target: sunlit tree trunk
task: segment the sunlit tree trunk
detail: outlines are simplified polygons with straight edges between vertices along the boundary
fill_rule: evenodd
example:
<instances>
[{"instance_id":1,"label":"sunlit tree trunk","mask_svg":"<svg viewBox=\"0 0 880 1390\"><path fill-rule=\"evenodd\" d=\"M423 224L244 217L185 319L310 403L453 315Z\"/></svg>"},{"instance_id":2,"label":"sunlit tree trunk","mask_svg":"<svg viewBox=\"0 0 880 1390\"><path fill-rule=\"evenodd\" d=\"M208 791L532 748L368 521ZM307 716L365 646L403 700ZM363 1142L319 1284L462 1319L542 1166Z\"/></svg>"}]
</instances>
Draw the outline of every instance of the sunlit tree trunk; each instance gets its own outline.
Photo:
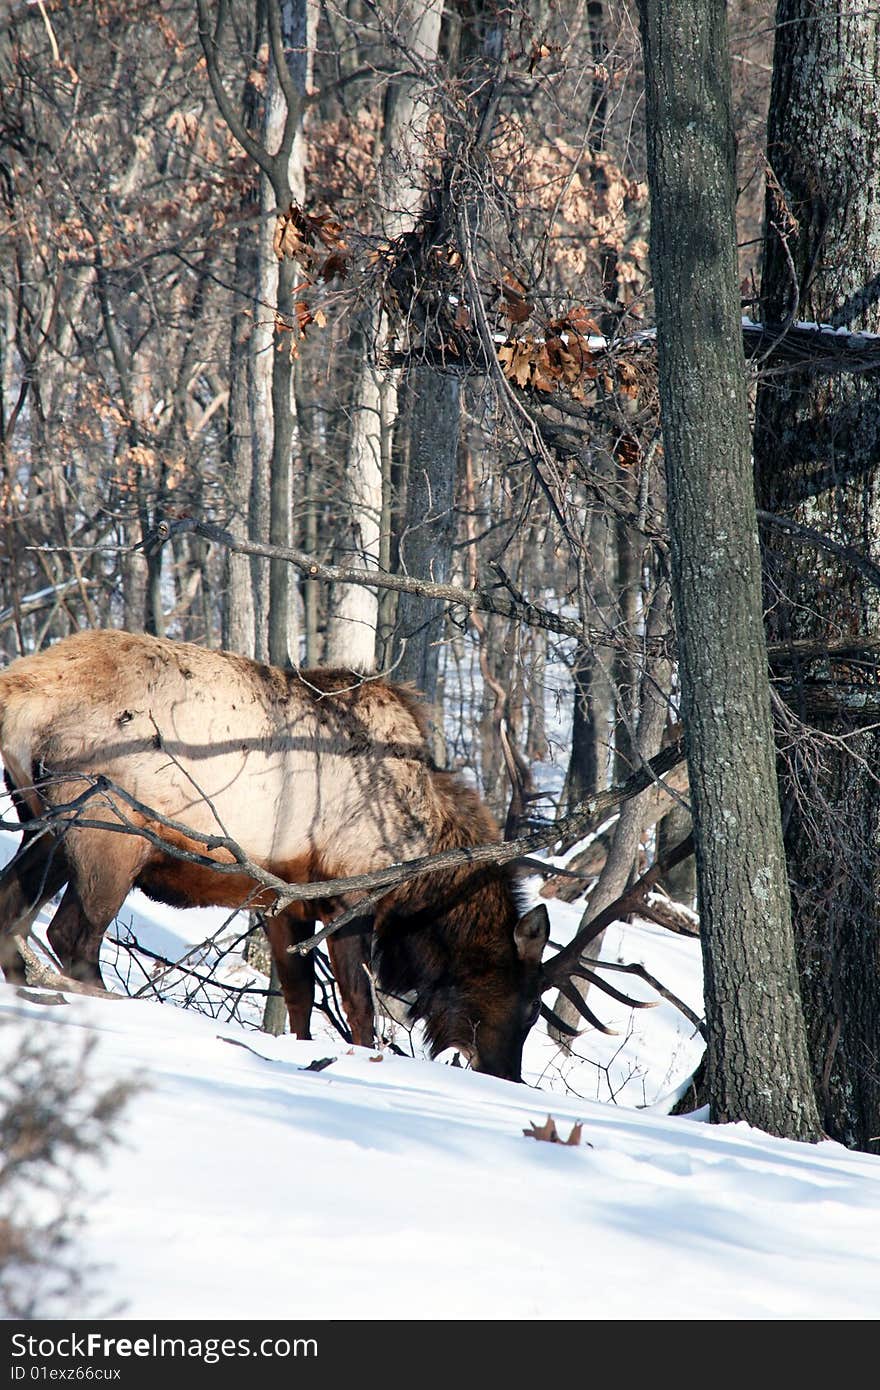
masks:
<instances>
[{"instance_id":1,"label":"sunlit tree trunk","mask_svg":"<svg viewBox=\"0 0 880 1390\"><path fill-rule=\"evenodd\" d=\"M286 212L289 202L305 203L305 145L303 115L313 59L316 10L311 0L269 0L270 58L264 116L263 145L277 163L272 178L262 172L256 317L252 341L253 414L255 449L251 495L252 535L280 547L292 546L293 477L298 438L292 348L293 290L299 279L297 264L288 258L279 261L273 249L276 210ZM275 664L285 665L299 660L298 596L292 567L280 561L270 562L267 587L263 571L255 593L257 650ZM294 92L286 91L278 70L279 55L272 40L272 4L278 5L284 61ZM297 102L292 121L288 96Z\"/></svg>"},{"instance_id":2,"label":"sunlit tree trunk","mask_svg":"<svg viewBox=\"0 0 880 1390\"><path fill-rule=\"evenodd\" d=\"M383 429L389 429L395 412L393 401L383 394L377 363L377 347L383 336L383 315L379 306L367 306L359 315L348 345L355 365L348 457L343 482L343 513L336 550L342 563L374 570L379 564L383 476ZM424 141L428 112L423 82L406 75L391 81L386 95L378 185L385 236L391 241L412 227L424 196L418 176L424 159ZM376 591L352 584L338 586L332 593L328 632L328 662L369 672L375 666L378 601ZM420 66L429 69L436 59L443 6L440 0L405 0L397 11L386 13L405 47L414 54Z\"/></svg>"}]
</instances>

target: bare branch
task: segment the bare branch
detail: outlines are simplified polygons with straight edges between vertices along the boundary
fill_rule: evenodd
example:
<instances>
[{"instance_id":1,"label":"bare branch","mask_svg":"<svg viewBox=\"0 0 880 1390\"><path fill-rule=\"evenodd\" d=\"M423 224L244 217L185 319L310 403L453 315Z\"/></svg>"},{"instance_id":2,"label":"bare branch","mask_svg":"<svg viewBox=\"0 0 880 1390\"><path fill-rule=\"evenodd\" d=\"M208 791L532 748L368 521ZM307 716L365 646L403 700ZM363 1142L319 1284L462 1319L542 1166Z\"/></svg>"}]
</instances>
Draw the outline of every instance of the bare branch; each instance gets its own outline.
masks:
<instances>
[{"instance_id":1,"label":"bare branch","mask_svg":"<svg viewBox=\"0 0 880 1390\"><path fill-rule=\"evenodd\" d=\"M278 166L276 160L250 134L237 114L235 108L226 91L221 78L217 58L218 44L226 14L226 0L220 0L215 28L211 32L206 0L197 0L199 37L205 58L208 77L215 100L222 116L236 140L270 180L277 197Z\"/></svg>"},{"instance_id":2,"label":"bare branch","mask_svg":"<svg viewBox=\"0 0 880 1390\"><path fill-rule=\"evenodd\" d=\"M163 521L157 529L158 538L162 543L181 533L194 532L236 553L286 561L302 571L308 578L337 583L348 583L435 598L451 605L488 612L597 646L618 648L624 640L599 629L584 628L582 624L529 602L516 600L499 591L494 593L433 582L407 575L363 570L322 563L310 554L293 549L238 539L219 527L190 517L185 517L173 522Z\"/></svg>"},{"instance_id":3,"label":"bare branch","mask_svg":"<svg viewBox=\"0 0 880 1390\"><path fill-rule=\"evenodd\" d=\"M511 864L556 842L562 834L586 833L606 816L611 808L636 795L680 761L685 756L682 741L668 747L620 786L600 792L555 824L518 839L443 851L353 877L294 884L287 883L248 857L244 850L228 836L202 833L151 808L102 775L64 773L64 783L76 779L88 783L81 795L28 823L34 831L41 825L62 833L65 826L106 830L112 833L141 835L168 855L222 873L244 874L273 893L276 911L296 901L337 898L356 893L371 895L341 914L322 931L294 949L306 952L378 901L388 889L425 874L464 867ZM136 823L126 818L121 807L110 798L117 798L142 820L173 831L211 851L224 850L234 862L219 861L206 854L198 854L166 841L149 823ZM96 798L102 798L115 820L97 820L85 817L85 808ZM20 830L19 822L0 818L0 829Z\"/></svg>"},{"instance_id":4,"label":"bare branch","mask_svg":"<svg viewBox=\"0 0 880 1390\"><path fill-rule=\"evenodd\" d=\"M574 938L543 967L543 975L548 987L554 984L560 985L580 966L580 958L586 946L615 920L639 907L647 894L667 872L694 852L693 836L689 836L655 864L632 886L601 912L581 926ZM653 759L655 769L659 759ZM597 962L591 962L592 968L596 968Z\"/></svg>"},{"instance_id":5,"label":"bare branch","mask_svg":"<svg viewBox=\"0 0 880 1390\"><path fill-rule=\"evenodd\" d=\"M759 522L784 530L809 544L836 556L846 564L855 569L875 588L880 588L880 567L869 558L850 546L840 543L812 528L783 516L759 509L755 512Z\"/></svg>"}]
</instances>

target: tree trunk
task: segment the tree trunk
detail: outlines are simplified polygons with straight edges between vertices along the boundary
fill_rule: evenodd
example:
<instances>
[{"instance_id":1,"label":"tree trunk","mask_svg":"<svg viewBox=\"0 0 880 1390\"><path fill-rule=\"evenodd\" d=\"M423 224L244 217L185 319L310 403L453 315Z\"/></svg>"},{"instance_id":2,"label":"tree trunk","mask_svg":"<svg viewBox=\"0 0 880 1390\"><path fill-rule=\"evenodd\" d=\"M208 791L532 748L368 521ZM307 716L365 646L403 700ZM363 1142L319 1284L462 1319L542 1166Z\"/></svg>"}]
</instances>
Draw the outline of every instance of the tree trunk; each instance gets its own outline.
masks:
<instances>
[{"instance_id":1,"label":"tree trunk","mask_svg":"<svg viewBox=\"0 0 880 1390\"><path fill-rule=\"evenodd\" d=\"M855 331L880 332L880 206L873 177L880 137L880 22L874 10L815 0L779 0L768 138L769 166L763 294L764 321L817 320ZM876 779L880 740L875 732L861 731L844 717L826 721L825 730L846 740L815 745L806 731L782 769L781 782L795 927L810 1053L826 1131L841 1142L876 1153L880 1129L880 918L877 907L880 878L876 848L880 834L880 791ZM880 389L875 378L846 373L824 377L795 372L761 385L754 441L759 504L880 560ZM768 527L766 555L771 641L880 635L878 592L854 569ZM795 668L790 701L796 714L807 712L811 683L818 676L847 694L853 670L824 661ZM859 696L877 686L876 668L856 675Z\"/></svg>"},{"instance_id":2,"label":"tree trunk","mask_svg":"<svg viewBox=\"0 0 880 1390\"><path fill-rule=\"evenodd\" d=\"M582 925L600 914L623 893L637 864L645 801L652 795L650 791L630 799L621 807L605 863L589 899ZM650 659L646 653L644 673L640 683L638 700L639 714L637 731L631 741L636 766L651 759L659 751L667 718L668 694L671 673L668 661ZM669 587L663 582L655 594L646 624L646 637L649 642L668 628ZM553 1011L567 1023L576 1026L580 1017L569 999L560 991L552 1005ZM603 930L587 945L582 958L587 965L599 959L605 934ZM564 1043L566 1034L551 1028L551 1036ZM586 995L589 986L581 983L579 987L582 995Z\"/></svg>"},{"instance_id":3,"label":"tree trunk","mask_svg":"<svg viewBox=\"0 0 880 1390\"><path fill-rule=\"evenodd\" d=\"M268 532L270 544L289 548L293 541L293 466L298 437L292 345L294 326L293 290L299 279L297 264L288 258L277 261L272 245L274 226L268 214L270 200L283 212L292 199L301 205L305 200L303 115L314 51L315 10L310 0L269 0L279 5L283 59L271 43L263 143L278 161L271 184L262 176L263 219L260 236L260 310L263 315L270 304L275 307L270 331L254 335L253 374L260 377L260 399L271 398L271 449L253 469L254 522ZM261 576L257 598L258 646L265 640L267 659L277 665L299 664L299 634L295 582L290 565L273 559L269 566L268 594ZM277 1034L285 1031L285 1001L277 992L267 999L263 1022L264 1031ZM290 109L277 62L285 64L294 89L297 109ZM274 963L269 981L276 992L280 983ZM264 450L268 449L268 429L263 418ZM259 607L267 601L264 629ZM273 19L269 14L270 39Z\"/></svg>"},{"instance_id":4,"label":"tree trunk","mask_svg":"<svg viewBox=\"0 0 880 1390\"><path fill-rule=\"evenodd\" d=\"M693 820L689 810L677 803L663 818L657 826L656 857L663 860L677 845L682 843L693 831ZM661 885L672 899L690 908L694 908L697 888L695 859L691 855L665 873Z\"/></svg>"},{"instance_id":5,"label":"tree trunk","mask_svg":"<svg viewBox=\"0 0 880 1390\"><path fill-rule=\"evenodd\" d=\"M248 502L248 521L251 540L265 544L270 533L269 493L274 446L273 408L273 362L275 354L275 318L274 307L277 303L278 265L273 249L271 213L276 204L269 179L263 173L260 177L260 218L257 229L256 282L249 376L252 453L251 487ZM269 574L265 562L254 559L251 563L254 613L254 655L258 660L267 661L268 655Z\"/></svg>"},{"instance_id":6,"label":"tree trunk","mask_svg":"<svg viewBox=\"0 0 880 1390\"><path fill-rule=\"evenodd\" d=\"M356 368L348 453L343 486L343 510L335 547L337 562L352 568L375 569L379 563L381 517L383 512L383 392L375 361L377 337L381 331L382 314L377 307L361 311L349 337L349 351ZM331 591L328 624L327 663L367 673L375 668L378 607L378 592L356 584L338 584Z\"/></svg>"},{"instance_id":7,"label":"tree trunk","mask_svg":"<svg viewBox=\"0 0 880 1390\"><path fill-rule=\"evenodd\" d=\"M249 402L252 361L251 339L254 329L253 302L243 296L256 284L257 262L254 226L246 220L237 231L235 261L235 283L241 290L232 319L230 341L230 391L227 412L227 454L229 469L228 502L232 510L228 530L238 539L249 539L249 518L253 481L254 453ZM223 646L250 657L256 656L255 597L251 560L246 556L226 552L226 601L223 607ZM242 198L242 214L257 212L254 195L250 193ZM254 93L253 84L246 83L247 94Z\"/></svg>"},{"instance_id":8,"label":"tree trunk","mask_svg":"<svg viewBox=\"0 0 880 1390\"><path fill-rule=\"evenodd\" d=\"M569 810L608 785L611 764L610 751L614 738L615 710L610 668L610 654L580 645L574 654L572 742L565 786L565 800ZM614 533L604 509L594 505L588 514L584 528L583 561L580 567L578 586L579 617L584 627L613 628L618 619L612 595L615 587L614 564ZM606 453L598 451L594 466L602 478L611 478L613 466Z\"/></svg>"},{"instance_id":9,"label":"tree trunk","mask_svg":"<svg viewBox=\"0 0 880 1390\"><path fill-rule=\"evenodd\" d=\"M343 492L344 510L339 556L342 563L374 569L379 561L381 520L383 513L383 431L391 428L396 410L390 381L383 394L376 367L376 345L384 332L384 316L377 305L364 311L353 329L350 346L356 372L352 395L352 425ZM419 103L423 82L408 75L390 82L386 95L378 185L386 236L391 240L411 229L424 198L417 174L425 157L424 142L428 113L427 101ZM328 626L328 661L368 672L375 667L378 612L378 593L358 585L344 585L333 591ZM421 68L429 70L437 55L443 6L440 0L406 0L398 17L398 29Z\"/></svg>"},{"instance_id":10,"label":"tree trunk","mask_svg":"<svg viewBox=\"0 0 880 1390\"><path fill-rule=\"evenodd\" d=\"M400 540L399 563L400 571L443 584L450 578L453 509L460 408L460 384L457 376L442 374L426 366L416 365L410 371L405 389L411 393L410 438L406 512ZM432 703L436 699L440 644L444 629L445 606L419 595L401 594L397 606L396 635L403 648L395 669L395 678L414 682Z\"/></svg>"},{"instance_id":11,"label":"tree trunk","mask_svg":"<svg viewBox=\"0 0 880 1390\"><path fill-rule=\"evenodd\" d=\"M645 57L649 184L652 198L651 252L657 308L660 386L683 708L694 815L706 996L708 1090L713 1121L745 1121L777 1135L815 1140L821 1133L812 1086L797 980L775 769L762 617L760 571L750 459L745 369L742 348L734 213L735 171L726 11L724 0L638 0Z\"/></svg>"}]
</instances>

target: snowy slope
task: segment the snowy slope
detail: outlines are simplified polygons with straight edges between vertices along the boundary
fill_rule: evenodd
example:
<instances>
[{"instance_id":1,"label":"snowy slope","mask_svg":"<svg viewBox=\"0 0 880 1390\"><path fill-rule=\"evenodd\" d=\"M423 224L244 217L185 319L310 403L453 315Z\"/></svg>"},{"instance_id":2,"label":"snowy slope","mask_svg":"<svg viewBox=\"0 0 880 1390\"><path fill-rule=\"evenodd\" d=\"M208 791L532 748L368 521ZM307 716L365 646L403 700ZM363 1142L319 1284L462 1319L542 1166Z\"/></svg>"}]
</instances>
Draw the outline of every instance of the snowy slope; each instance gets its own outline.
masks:
<instances>
[{"instance_id":1,"label":"snowy slope","mask_svg":"<svg viewBox=\"0 0 880 1390\"><path fill-rule=\"evenodd\" d=\"M83 1029L99 1033L99 1067L110 1075L142 1076L149 1085L130 1103L122 1145L93 1183L99 1190L83 1240L86 1255L105 1267L106 1292L132 1317L535 1318L874 1317L880 1306L880 1162L828 1143L816 1148L768 1138L741 1125L724 1128L537 1092L453 1068L387 1055L377 1063L368 1052L248 1034L261 1056L222 1040L242 1034L186 1012L147 1002L78 1001L52 1009L23 1004L3 986L0 1013L57 1033L64 1047ZM569 1148L525 1139L521 1130L551 1109L563 1133L580 1118L586 1144ZM313 1057L337 1057L320 1073L302 1070Z\"/></svg>"},{"instance_id":2,"label":"snowy slope","mask_svg":"<svg viewBox=\"0 0 880 1390\"><path fill-rule=\"evenodd\" d=\"M880 1160L826 1143L815 1148L772 1139L741 1125L724 1128L666 1115L667 1093L688 1075L700 1053L689 1026L668 1006L635 1013L603 999L596 1010L621 1031L616 1039L584 1034L575 1059L564 1060L537 1029L526 1049L529 1088L415 1058L350 1050L325 1026L315 1043L271 1037L216 1017L146 999L111 1001L71 998L62 1006L38 1005L0 986L0 1051L7 1057L21 1028L43 1029L70 1055L86 1034L98 1038L92 1069L97 1077L135 1077L141 1084L125 1112L121 1142L100 1171L82 1169L91 1196L82 1256L99 1267L97 1304L129 1317L542 1318L874 1318L880 1310ZM651 927L617 928L605 940L610 958L638 959L693 1005L699 996L699 962L694 943ZM236 935L221 913L174 913L133 896L122 916L152 950L179 958L213 932ZM579 1148L537 1143L521 1132L552 1113L564 1138L575 1120L585 1125ZM553 938L561 941L577 926L578 910L553 902ZM261 980L251 968L230 957L221 962L219 978ZM312 1059L333 1057L324 1071L303 1070ZM258 1016L258 1004L246 1002L241 1017Z\"/></svg>"}]
</instances>

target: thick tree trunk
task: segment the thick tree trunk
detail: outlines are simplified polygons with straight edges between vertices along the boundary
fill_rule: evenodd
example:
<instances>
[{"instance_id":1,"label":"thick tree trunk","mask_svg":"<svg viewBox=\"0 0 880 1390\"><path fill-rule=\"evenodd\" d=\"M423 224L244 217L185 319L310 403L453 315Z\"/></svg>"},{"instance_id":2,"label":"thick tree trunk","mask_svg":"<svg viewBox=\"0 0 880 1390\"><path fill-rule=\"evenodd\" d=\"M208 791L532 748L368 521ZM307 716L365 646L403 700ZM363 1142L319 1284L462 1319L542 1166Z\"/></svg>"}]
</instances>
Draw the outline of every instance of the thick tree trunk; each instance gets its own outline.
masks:
<instances>
[{"instance_id":1,"label":"thick tree trunk","mask_svg":"<svg viewBox=\"0 0 880 1390\"><path fill-rule=\"evenodd\" d=\"M351 568L376 569L379 561L381 520L383 512L383 389L375 362L377 337L381 331L382 315L378 308L367 308L360 314L349 338L350 355L355 365L355 383L352 403L348 454L343 486L343 511L335 544L336 561ZM327 663L367 673L375 668L378 592L360 585L340 583L331 590L327 642Z\"/></svg>"},{"instance_id":2,"label":"thick tree trunk","mask_svg":"<svg viewBox=\"0 0 880 1390\"><path fill-rule=\"evenodd\" d=\"M767 154L773 174L768 186L763 305L765 321L815 320L858 331L880 332L880 205L873 176L880 139L880 20L875 10L816 0L779 0ZM824 726L846 740L812 745L807 734L782 769L782 791L798 953L811 1058L827 1132L845 1143L876 1153L880 1125L880 929L877 845L880 834L880 790L876 778L880 738L842 718ZM880 389L875 378L845 374L822 378L795 372L761 385L754 439L759 504L880 560ZM768 527L766 556L771 640L880 636L880 597L858 571ZM851 691L852 669L825 661L795 668L791 701L796 713L806 713L815 676ZM877 687L874 667L857 674L859 698Z\"/></svg>"},{"instance_id":3,"label":"thick tree trunk","mask_svg":"<svg viewBox=\"0 0 880 1390\"><path fill-rule=\"evenodd\" d=\"M694 811L706 996L708 1093L714 1121L744 1120L774 1134L815 1140L821 1133L812 1086L797 979L776 778L762 618L760 570L749 446L745 368L742 350L734 213L735 181L726 8L722 0L639 0L646 78L649 182L652 199L651 255L655 281L661 397L675 601L690 782Z\"/></svg>"},{"instance_id":4,"label":"thick tree trunk","mask_svg":"<svg viewBox=\"0 0 880 1390\"><path fill-rule=\"evenodd\" d=\"M275 354L275 310L278 287L278 264L272 245L273 226L271 214L277 204L268 177L260 175L260 219L257 231L256 282L249 372L252 466L248 514L250 539L264 544L270 535L270 481L274 448L273 401L273 362ZM251 564L254 612L254 656L260 660L268 660L269 573L265 562L253 560Z\"/></svg>"},{"instance_id":5,"label":"thick tree trunk","mask_svg":"<svg viewBox=\"0 0 880 1390\"><path fill-rule=\"evenodd\" d=\"M289 334L284 334L280 342L276 341L272 359L273 447L269 484L269 542L274 546L287 549L293 545L293 468L299 440L293 384L294 363L290 351ZM269 568L268 648L269 661L274 665L286 666L299 663L299 629L295 572L289 564L279 560L271 560ZM293 291L298 279L296 263L287 258L279 263L277 271L277 302L280 314L289 323L292 315Z\"/></svg>"}]
</instances>

